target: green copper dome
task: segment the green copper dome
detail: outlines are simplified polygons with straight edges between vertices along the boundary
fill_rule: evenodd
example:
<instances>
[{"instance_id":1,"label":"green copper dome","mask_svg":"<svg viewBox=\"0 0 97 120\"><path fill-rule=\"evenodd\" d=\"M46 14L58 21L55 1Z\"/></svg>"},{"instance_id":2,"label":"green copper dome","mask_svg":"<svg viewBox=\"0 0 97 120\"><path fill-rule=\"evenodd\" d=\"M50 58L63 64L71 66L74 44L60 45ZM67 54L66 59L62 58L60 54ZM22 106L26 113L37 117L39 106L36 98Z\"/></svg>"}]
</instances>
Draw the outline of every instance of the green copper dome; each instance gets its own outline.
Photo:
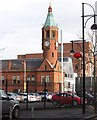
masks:
<instances>
[{"instance_id":1,"label":"green copper dome","mask_svg":"<svg viewBox=\"0 0 97 120\"><path fill-rule=\"evenodd\" d=\"M54 21L53 17L52 10L51 6L49 6L48 11L48 13L44 26L57 26Z\"/></svg>"}]
</instances>

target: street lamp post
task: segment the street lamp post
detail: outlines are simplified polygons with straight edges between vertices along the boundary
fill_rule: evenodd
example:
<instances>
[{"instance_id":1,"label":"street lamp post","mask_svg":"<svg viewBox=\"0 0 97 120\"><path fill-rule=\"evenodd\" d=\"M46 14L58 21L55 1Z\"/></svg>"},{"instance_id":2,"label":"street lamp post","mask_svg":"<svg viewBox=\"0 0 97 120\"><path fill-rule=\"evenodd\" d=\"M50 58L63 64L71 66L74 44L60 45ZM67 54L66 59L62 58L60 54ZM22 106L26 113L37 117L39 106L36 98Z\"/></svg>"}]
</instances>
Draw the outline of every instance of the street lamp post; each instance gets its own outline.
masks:
<instances>
[{"instance_id":1,"label":"street lamp post","mask_svg":"<svg viewBox=\"0 0 97 120\"><path fill-rule=\"evenodd\" d=\"M64 92L64 85L63 72L63 47L62 34L62 30L60 31L61 33L60 32L61 36L61 63L62 71L61 69L62 77L62 83L61 81L62 90L60 91Z\"/></svg>"},{"instance_id":2,"label":"street lamp post","mask_svg":"<svg viewBox=\"0 0 97 120\"><path fill-rule=\"evenodd\" d=\"M97 87L96 89L97 85L96 76L96 61L97 49L96 51L97 43L96 33L97 31L97 25L94 23L91 27L91 29L94 33L95 40L94 51L93 56L94 54L94 106L95 114L97 114L97 108L96 97L97 89L96 91Z\"/></svg>"},{"instance_id":3,"label":"street lamp post","mask_svg":"<svg viewBox=\"0 0 97 120\"><path fill-rule=\"evenodd\" d=\"M22 63L23 65L24 72L24 76L23 87L23 91L26 92L26 68L27 68L26 64L26 60L24 59Z\"/></svg>"},{"instance_id":4,"label":"street lamp post","mask_svg":"<svg viewBox=\"0 0 97 120\"><path fill-rule=\"evenodd\" d=\"M45 76L44 87L44 108L46 108L46 78Z\"/></svg>"},{"instance_id":5,"label":"street lamp post","mask_svg":"<svg viewBox=\"0 0 97 120\"><path fill-rule=\"evenodd\" d=\"M84 115L85 111L85 48L84 37L85 39L84 34L84 29L86 26L87 21L91 18L94 17L94 25L95 23L95 18L96 14L95 16L95 10L94 9L90 4L86 3L82 3L82 33L83 47L83 103L82 112ZM84 15L84 4L89 5L92 9L94 13L93 15ZM88 18L85 22L84 20L85 17L89 17Z\"/></svg>"}]
</instances>

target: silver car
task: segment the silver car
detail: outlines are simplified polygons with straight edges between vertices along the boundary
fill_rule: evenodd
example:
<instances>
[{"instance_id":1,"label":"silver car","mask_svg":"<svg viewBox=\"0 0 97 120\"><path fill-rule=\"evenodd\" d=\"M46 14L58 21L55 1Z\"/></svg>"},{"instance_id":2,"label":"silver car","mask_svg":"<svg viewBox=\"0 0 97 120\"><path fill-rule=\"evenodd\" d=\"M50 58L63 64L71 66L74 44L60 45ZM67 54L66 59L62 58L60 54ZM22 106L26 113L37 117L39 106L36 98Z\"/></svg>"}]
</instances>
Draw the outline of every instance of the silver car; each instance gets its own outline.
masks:
<instances>
[{"instance_id":1,"label":"silver car","mask_svg":"<svg viewBox=\"0 0 97 120\"><path fill-rule=\"evenodd\" d=\"M7 92L8 97L12 100L16 100L20 102L24 101L23 100L21 96L15 93L9 92Z\"/></svg>"},{"instance_id":2,"label":"silver car","mask_svg":"<svg viewBox=\"0 0 97 120\"><path fill-rule=\"evenodd\" d=\"M0 107L2 111L0 111L2 115L3 116L7 115L8 117L13 118L18 118L19 116L20 107L19 106L19 102L14 100L10 100L10 99L4 91L5 90L0 90L0 106L2 107Z\"/></svg>"}]
</instances>

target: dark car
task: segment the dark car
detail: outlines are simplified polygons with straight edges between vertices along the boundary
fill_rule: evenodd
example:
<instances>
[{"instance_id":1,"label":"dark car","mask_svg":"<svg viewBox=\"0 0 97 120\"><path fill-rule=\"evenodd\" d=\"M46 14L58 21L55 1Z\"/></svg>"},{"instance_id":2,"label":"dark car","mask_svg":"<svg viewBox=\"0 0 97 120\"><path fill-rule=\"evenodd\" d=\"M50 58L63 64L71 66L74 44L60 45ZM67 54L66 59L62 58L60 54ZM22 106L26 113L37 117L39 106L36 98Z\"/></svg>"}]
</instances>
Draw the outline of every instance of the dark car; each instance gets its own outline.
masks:
<instances>
[{"instance_id":1,"label":"dark car","mask_svg":"<svg viewBox=\"0 0 97 120\"><path fill-rule=\"evenodd\" d=\"M74 94L68 93L59 93L52 96L52 103L55 105L63 105L68 104L75 105L73 106L81 105L83 101L83 99L78 96Z\"/></svg>"},{"instance_id":2,"label":"dark car","mask_svg":"<svg viewBox=\"0 0 97 120\"><path fill-rule=\"evenodd\" d=\"M6 116L6 115L10 118L18 118L19 116L20 107L19 106L19 102L14 100L11 100L4 91L5 90L1 90L0 88L0 104L2 107L1 106L2 113L2 117Z\"/></svg>"},{"instance_id":3,"label":"dark car","mask_svg":"<svg viewBox=\"0 0 97 120\"><path fill-rule=\"evenodd\" d=\"M88 106L89 105L93 105L94 103L94 96L89 93L86 92L85 94L85 98L87 101ZM78 92L76 93L79 97L83 98L83 93L82 92Z\"/></svg>"}]
</instances>

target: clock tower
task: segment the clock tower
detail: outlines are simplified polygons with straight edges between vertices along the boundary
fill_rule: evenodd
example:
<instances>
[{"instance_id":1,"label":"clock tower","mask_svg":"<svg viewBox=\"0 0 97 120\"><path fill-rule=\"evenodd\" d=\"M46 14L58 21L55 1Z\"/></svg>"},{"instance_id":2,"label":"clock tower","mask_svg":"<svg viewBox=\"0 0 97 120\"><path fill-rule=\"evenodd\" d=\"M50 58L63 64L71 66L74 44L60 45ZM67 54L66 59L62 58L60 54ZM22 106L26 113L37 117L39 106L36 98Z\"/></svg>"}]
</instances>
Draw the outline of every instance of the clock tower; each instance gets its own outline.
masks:
<instances>
[{"instance_id":1,"label":"clock tower","mask_svg":"<svg viewBox=\"0 0 97 120\"><path fill-rule=\"evenodd\" d=\"M49 5L47 17L44 25L42 29L42 46L43 54L43 58L48 60L53 67L56 63L57 59L58 44L58 28L54 21L52 12L52 8L51 5Z\"/></svg>"}]
</instances>

